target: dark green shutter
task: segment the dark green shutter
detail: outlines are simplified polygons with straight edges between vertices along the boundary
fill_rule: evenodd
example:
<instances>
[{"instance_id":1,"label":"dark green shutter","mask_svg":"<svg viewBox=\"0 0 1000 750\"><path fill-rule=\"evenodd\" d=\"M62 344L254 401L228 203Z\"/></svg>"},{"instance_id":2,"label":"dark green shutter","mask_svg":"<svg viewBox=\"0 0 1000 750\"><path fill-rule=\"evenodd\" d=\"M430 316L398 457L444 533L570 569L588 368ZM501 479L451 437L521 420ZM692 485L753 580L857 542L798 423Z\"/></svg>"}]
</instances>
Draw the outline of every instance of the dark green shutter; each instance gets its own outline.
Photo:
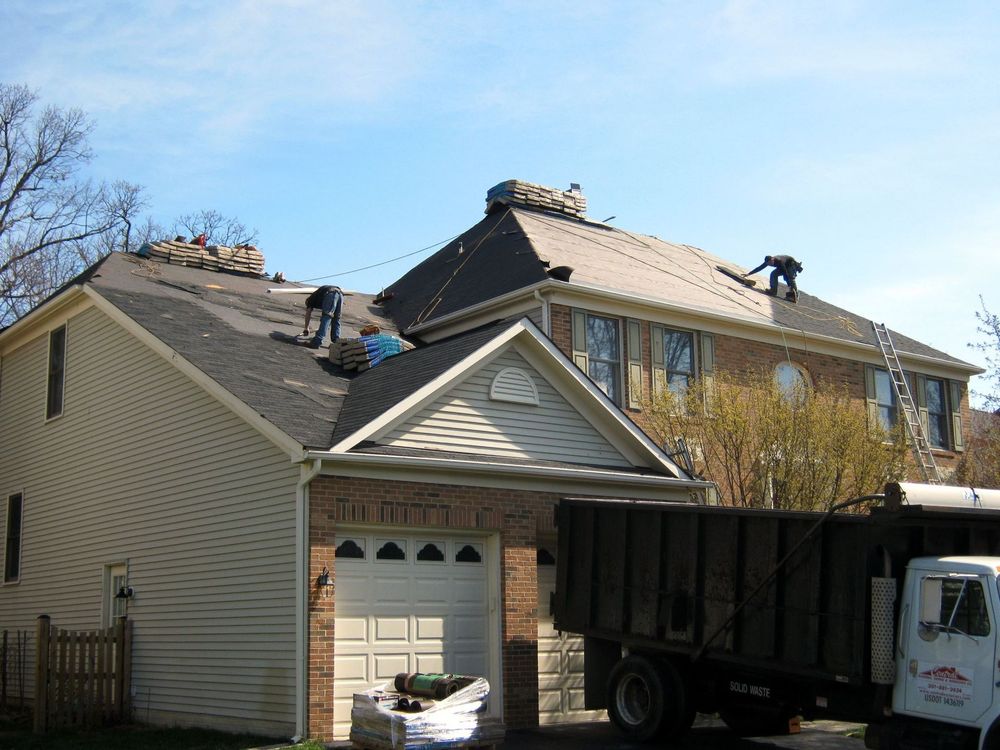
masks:
<instances>
[{"instance_id":1,"label":"dark green shutter","mask_svg":"<svg viewBox=\"0 0 1000 750\"><path fill-rule=\"evenodd\" d=\"M961 412L962 390L962 383L958 381L948 381L949 387L949 405L951 413L951 417L952 439L954 450L959 451L964 451L963 421Z\"/></svg>"},{"instance_id":2,"label":"dark green shutter","mask_svg":"<svg viewBox=\"0 0 1000 750\"><path fill-rule=\"evenodd\" d=\"M627 322L628 383L628 407L634 409L641 409L642 397L642 377L643 379L641 352L641 322L630 318Z\"/></svg>"}]
</instances>

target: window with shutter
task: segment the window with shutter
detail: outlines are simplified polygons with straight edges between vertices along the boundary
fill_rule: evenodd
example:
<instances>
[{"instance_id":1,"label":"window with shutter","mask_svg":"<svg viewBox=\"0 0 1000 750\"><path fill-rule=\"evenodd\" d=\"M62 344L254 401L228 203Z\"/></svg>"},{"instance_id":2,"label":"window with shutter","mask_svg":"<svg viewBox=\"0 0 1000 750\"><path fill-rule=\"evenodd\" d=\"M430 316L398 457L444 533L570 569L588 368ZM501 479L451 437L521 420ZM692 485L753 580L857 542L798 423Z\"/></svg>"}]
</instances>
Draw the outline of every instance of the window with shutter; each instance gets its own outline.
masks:
<instances>
[{"instance_id":1,"label":"window with shutter","mask_svg":"<svg viewBox=\"0 0 1000 750\"><path fill-rule=\"evenodd\" d=\"M572 336L573 358L575 364L589 376L591 380L617 404L622 405L622 356L620 324L618 319L594 315L578 310L573 310Z\"/></svg>"}]
</instances>

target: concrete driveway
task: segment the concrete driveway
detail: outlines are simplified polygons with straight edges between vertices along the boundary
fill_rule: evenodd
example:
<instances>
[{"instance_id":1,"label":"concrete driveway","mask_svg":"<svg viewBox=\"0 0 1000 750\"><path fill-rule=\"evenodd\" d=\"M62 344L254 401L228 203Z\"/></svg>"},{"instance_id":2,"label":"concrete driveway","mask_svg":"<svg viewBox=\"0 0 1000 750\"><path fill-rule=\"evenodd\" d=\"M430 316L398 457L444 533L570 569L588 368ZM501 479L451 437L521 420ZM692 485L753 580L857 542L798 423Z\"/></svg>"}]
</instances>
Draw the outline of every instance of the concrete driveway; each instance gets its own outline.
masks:
<instances>
[{"instance_id":1,"label":"concrete driveway","mask_svg":"<svg viewBox=\"0 0 1000 750\"><path fill-rule=\"evenodd\" d=\"M847 737L846 733L859 727L859 725L834 722L803 722L801 733L789 736L745 739L734 736L719 720L700 717L691 731L683 740L668 746L682 750L763 750L767 748L792 748L815 750L865 750L862 739ZM648 750L653 746L623 741L607 720L582 724L551 726L528 730L508 731L506 740L501 747L505 750Z\"/></svg>"}]
</instances>

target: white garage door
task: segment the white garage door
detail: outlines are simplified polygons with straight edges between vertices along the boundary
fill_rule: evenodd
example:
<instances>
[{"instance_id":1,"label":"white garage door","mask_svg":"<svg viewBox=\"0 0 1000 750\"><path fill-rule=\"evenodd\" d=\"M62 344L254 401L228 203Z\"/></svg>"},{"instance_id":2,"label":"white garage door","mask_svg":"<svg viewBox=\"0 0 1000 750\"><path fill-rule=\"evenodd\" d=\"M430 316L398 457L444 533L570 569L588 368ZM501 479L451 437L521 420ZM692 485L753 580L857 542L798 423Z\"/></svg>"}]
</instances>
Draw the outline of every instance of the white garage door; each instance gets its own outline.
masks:
<instances>
[{"instance_id":1,"label":"white garage door","mask_svg":"<svg viewBox=\"0 0 1000 750\"><path fill-rule=\"evenodd\" d=\"M383 532L338 534L335 573L335 736L342 739L349 734L352 694L392 679L400 672L457 673L490 677L487 543L484 537L451 537L426 533L390 534Z\"/></svg>"},{"instance_id":2,"label":"white garage door","mask_svg":"<svg viewBox=\"0 0 1000 750\"><path fill-rule=\"evenodd\" d=\"M538 552L538 659L539 681L539 723L547 724L589 721L606 717L606 711L585 711L584 706L584 649L582 637L565 633L560 634L554 629L549 596L556 589L555 543L541 546Z\"/></svg>"}]
</instances>

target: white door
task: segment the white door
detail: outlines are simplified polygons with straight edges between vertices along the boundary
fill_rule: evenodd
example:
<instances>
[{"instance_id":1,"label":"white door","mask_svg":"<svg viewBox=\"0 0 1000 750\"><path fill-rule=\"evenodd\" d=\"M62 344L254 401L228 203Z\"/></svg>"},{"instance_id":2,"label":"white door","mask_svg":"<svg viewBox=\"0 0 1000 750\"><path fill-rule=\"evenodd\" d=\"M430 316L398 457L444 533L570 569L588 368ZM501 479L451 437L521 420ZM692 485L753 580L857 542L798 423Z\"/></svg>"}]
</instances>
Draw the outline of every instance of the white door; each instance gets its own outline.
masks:
<instances>
[{"instance_id":1,"label":"white door","mask_svg":"<svg viewBox=\"0 0 1000 750\"><path fill-rule=\"evenodd\" d=\"M560 633L554 629L550 598L556 584L555 543L540 546L538 553L538 660L539 682L539 723L546 724L580 722L606 718L606 711L585 711L584 706L584 649L582 636Z\"/></svg>"},{"instance_id":2,"label":"white door","mask_svg":"<svg viewBox=\"0 0 1000 750\"><path fill-rule=\"evenodd\" d=\"M990 708L993 699L995 634L990 604L990 585L996 585L993 577L937 573L920 573L912 570L908 583L912 586L909 601L917 603L908 621L908 651L898 668L905 690L905 711L932 717L947 717L963 722L973 723Z\"/></svg>"},{"instance_id":3,"label":"white door","mask_svg":"<svg viewBox=\"0 0 1000 750\"><path fill-rule=\"evenodd\" d=\"M350 730L350 716L353 694L385 682L391 682L397 673L412 672L464 674L489 677L490 655L487 543L484 537L447 536L432 532L401 533L371 532L337 534L335 570L335 638L334 737L346 738Z\"/></svg>"}]
</instances>

